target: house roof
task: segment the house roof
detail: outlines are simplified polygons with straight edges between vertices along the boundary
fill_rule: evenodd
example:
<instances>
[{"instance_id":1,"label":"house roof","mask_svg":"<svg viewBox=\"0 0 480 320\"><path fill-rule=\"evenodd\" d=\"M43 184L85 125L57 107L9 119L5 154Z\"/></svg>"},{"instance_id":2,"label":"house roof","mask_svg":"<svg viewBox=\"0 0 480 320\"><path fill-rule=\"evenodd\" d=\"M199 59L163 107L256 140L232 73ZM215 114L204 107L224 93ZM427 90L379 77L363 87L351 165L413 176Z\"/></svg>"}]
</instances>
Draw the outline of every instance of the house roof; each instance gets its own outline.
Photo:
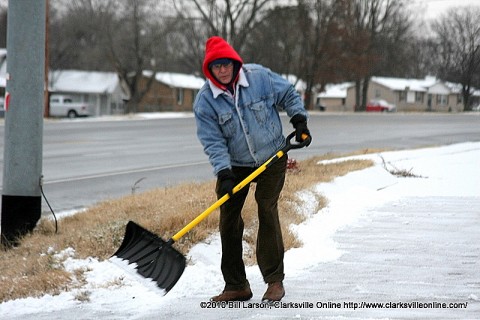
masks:
<instances>
[{"instance_id":1,"label":"house roof","mask_svg":"<svg viewBox=\"0 0 480 320\"><path fill-rule=\"evenodd\" d=\"M192 75L176 73L162 72L157 72L156 76L156 80L163 83L171 85L173 87L177 87L189 89L200 89L205 83L205 79Z\"/></svg>"},{"instance_id":2,"label":"house roof","mask_svg":"<svg viewBox=\"0 0 480 320\"><path fill-rule=\"evenodd\" d=\"M434 77L427 76L425 79L409 79L385 77L372 77L371 81L384 86L391 90L398 91L403 91L408 88L409 91L426 92L430 92L431 88L437 91L439 86L445 90L447 90L452 93L459 92L459 85L440 81ZM320 93L317 97L322 98L346 98L347 94L347 89L353 85L352 81L343 83L327 85L325 91Z\"/></svg>"},{"instance_id":3,"label":"house roof","mask_svg":"<svg viewBox=\"0 0 480 320\"><path fill-rule=\"evenodd\" d=\"M51 71L49 74L49 90L53 92L57 91L85 93L112 93L119 84L119 79L116 73L112 72L84 71L76 70L63 70L59 71Z\"/></svg>"},{"instance_id":4,"label":"house roof","mask_svg":"<svg viewBox=\"0 0 480 320\"><path fill-rule=\"evenodd\" d=\"M317 95L317 97L322 98L346 98L347 96L347 89L354 84L350 82L344 82L346 83L334 84L330 84L326 86L325 91Z\"/></svg>"},{"instance_id":5,"label":"house roof","mask_svg":"<svg viewBox=\"0 0 480 320\"><path fill-rule=\"evenodd\" d=\"M407 87L410 91L427 92L429 87L433 86L433 85L439 81L434 77L427 77L424 79L410 79L382 77L372 77L371 81L375 82L384 86L392 90L401 91L406 90Z\"/></svg>"},{"instance_id":6,"label":"house roof","mask_svg":"<svg viewBox=\"0 0 480 320\"><path fill-rule=\"evenodd\" d=\"M457 83L447 82L442 81L432 76L428 76L424 79L404 79L398 78L376 77L372 77L372 81L378 83L387 87L392 90L402 91L407 89L411 91L446 94L456 94L461 93L462 85ZM478 90L472 87L472 96L478 96ZM442 89L438 90L440 86Z\"/></svg>"},{"instance_id":7,"label":"house roof","mask_svg":"<svg viewBox=\"0 0 480 320\"><path fill-rule=\"evenodd\" d=\"M167 72L156 72L155 77L157 81L166 85L170 87L178 88L191 89L200 89L204 85L206 80L202 78L193 75L177 73ZM153 71L144 71L142 75L149 77L153 74Z\"/></svg>"}]
</instances>

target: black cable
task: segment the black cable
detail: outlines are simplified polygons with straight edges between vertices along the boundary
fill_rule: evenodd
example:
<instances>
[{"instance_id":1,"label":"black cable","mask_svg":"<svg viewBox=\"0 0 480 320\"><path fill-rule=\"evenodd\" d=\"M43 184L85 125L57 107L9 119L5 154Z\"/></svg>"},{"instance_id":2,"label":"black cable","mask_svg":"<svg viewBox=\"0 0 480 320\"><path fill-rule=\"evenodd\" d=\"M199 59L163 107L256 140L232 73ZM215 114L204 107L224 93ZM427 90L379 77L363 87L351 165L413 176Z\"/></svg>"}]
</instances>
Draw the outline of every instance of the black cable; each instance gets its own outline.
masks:
<instances>
[{"instance_id":1,"label":"black cable","mask_svg":"<svg viewBox=\"0 0 480 320\"><path fill-rule=\"evenodd\" d=\"M59 233L58 232L58 223L57 218L48 200L45 195L44 191L43 190L43 175L40 179L40 189L41 193L49 208L54 218L55 224L55 234Z\"/></svg>"}]
</instances>

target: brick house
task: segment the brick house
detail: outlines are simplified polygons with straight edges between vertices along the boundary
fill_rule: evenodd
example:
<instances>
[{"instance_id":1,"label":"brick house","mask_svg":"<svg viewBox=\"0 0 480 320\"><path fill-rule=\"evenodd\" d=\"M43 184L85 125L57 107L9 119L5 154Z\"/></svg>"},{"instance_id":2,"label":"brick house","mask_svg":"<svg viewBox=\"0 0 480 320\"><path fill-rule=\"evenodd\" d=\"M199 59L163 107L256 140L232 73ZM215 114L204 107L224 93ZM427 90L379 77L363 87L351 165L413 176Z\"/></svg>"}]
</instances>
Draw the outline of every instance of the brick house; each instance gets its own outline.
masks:
<instances>
[{"instance_id":1,"label":"brick house","mask_svg":"<svg viewBox=\"0 0 480 320\"><path fill-rule=\"evenodd\" d=\"M192 75L178 73L162 72L157 72L155 75L155 79L151 85L150 88L139 103L137 111L142 112L165 111L191 111L195 97L199 90L205 84L205 79ZM144 71L140 87L145 87L148 80L153 75L153 71Z\"/></svg>"}]
</instances>

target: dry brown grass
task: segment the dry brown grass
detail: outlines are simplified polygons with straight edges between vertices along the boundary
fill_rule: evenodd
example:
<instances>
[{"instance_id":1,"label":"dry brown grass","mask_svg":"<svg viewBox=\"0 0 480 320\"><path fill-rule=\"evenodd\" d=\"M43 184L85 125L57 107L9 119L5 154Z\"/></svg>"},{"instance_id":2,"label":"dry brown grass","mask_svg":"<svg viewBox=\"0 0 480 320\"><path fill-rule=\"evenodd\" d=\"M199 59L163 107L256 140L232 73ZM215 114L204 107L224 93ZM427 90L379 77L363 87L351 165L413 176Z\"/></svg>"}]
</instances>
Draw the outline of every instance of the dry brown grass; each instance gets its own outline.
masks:
<instances>
[{"instance_id":1,"label":"dry brown grass","mask_svg":"<svg viewBox=\"0 0 480 320\"><path fill-rule=\"evenodd\" d=\"M65 258L56 254L67 248L74 248L76 258L97 257L101 259L107 259L117 250L121 243L126 223L131 219L167 240L207 208L215 202L214 181L204 183L193 183L163 188L118 199L102 202L86 211L60 220L58 235L54 231L54 223L50 220L42 219L34 232L23 239L21 246L8 250L0 250L0 302L23 297L56 294L83 284L83 270L77 270L71 274L65 271L62 263ZM329 155L322 157L317 157L297 163L299 170L288 171L286 183L279 202L284 240L286 249L301 245L288 228L291 223L297 224L304 220L305 216L297 211L300 200L295 194L299 191L308 189L320 182L326 182L352 171L362 169L372 165L370 161L348 161L334 164L318 165L317 161L334 157ZM174 246L185 254L196 243L205 239L218 229L218 211L213 213L179 240ZM243 212L246 227L245 238L251 248L255 248L257 224L255 203L251 191ZM247 263L255 263L255 254L253 250L246 254ZM325 205L325 201L319 195L317 207L312 214ZM87 295L77 298L81 300L89 299Z\"/></svg>"}]
</instances>

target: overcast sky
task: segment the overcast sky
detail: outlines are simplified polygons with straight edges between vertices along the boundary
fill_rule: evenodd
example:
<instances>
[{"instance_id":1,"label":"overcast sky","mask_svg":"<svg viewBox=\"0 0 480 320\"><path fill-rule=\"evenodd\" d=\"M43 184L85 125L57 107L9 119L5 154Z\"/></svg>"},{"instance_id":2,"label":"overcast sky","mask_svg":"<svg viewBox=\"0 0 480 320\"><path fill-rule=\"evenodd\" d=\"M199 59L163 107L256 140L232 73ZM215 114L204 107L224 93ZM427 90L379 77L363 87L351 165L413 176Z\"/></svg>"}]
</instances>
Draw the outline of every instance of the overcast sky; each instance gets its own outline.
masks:
<instances>
[{"instance_id":1,"label":"overcast sky","mask_svg":"<svg viewBox=\"0 0 480 320\"><path fill-rule=\"evenodd\" d=\"M436 18L444 13L449 9L454 7L465 6L476 6L480 7L480 0L414 0L414 1L424 13L423 14L426 19Z\"/></svg>"}]
</instances>

